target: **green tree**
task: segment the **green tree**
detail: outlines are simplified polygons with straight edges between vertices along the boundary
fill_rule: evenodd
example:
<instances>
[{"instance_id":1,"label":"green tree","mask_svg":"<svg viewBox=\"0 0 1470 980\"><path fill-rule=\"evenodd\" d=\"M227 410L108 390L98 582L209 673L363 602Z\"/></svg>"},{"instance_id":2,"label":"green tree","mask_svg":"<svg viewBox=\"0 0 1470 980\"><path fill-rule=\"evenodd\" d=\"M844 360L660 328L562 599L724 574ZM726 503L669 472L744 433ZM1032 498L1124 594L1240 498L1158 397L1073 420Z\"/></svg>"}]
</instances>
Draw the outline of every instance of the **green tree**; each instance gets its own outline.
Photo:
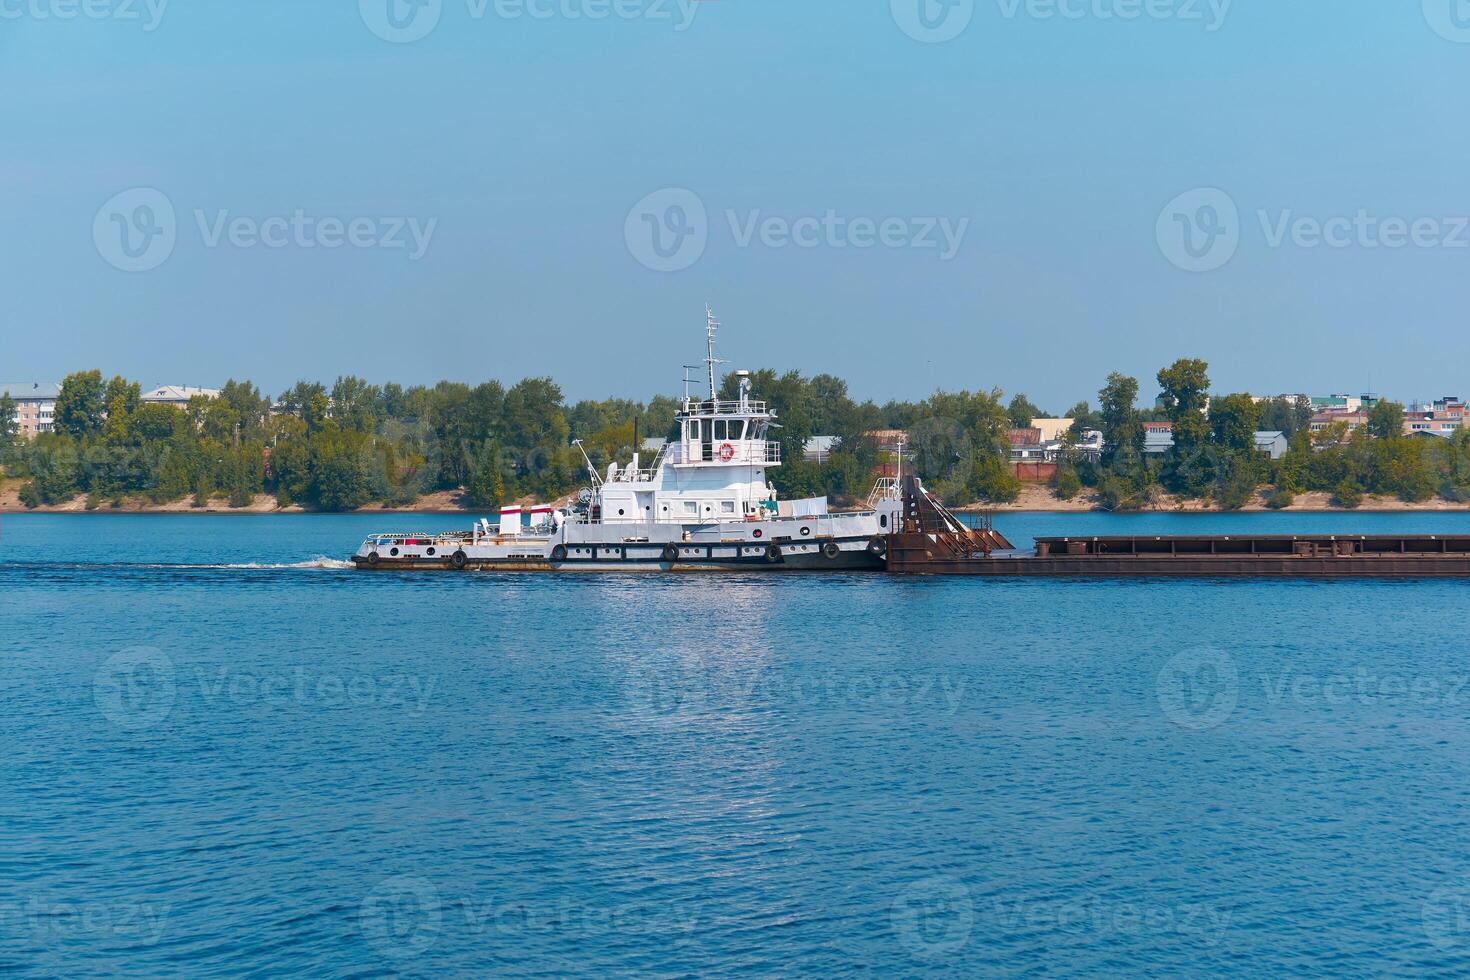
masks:
<instances>
[{"instance_id":1,"label":"green tree","mask_svg":"<svg viewBox=\"0 0 1470 980\"><path fill-rule=\"evenodd\" d=\"M1380 400L1369 409L1367 424L1369 434L1375 439L1398 439L1404 437L1404 428L1405 410L1403 404L1386 400Z\"/></svg>"},{"instance_id":2,"label":"green tree","mask_svg":"<svg viewBox=\"0 0 1470 980\"><path fill-rule=\"evenodd\" d=\"M1209 418L1211 440L1223 453L1242 453L1255 452L1255 433L1258 429L1261 407L1247 394L1231 394L1214 399L1211 404Z\"/></svg>"},{"instance_id":3,"label":"green tree","mask_svg":"<svg viewBox=\"0 0 1470 980\"><path fill-rule=\"evenodd\" d=\"M1029 400L1025 394L1017 394L1012 399L1007 408L1007 412L1012 428L1030 428L1034 419L1047 417L1044 412Z\"/></svg>"},{"instance_id":4,"label":"green tree","mask_svg":"<svg viewBox=\"0 0 1470 980\"><path fill-rule=\"evenodd\" d=\"M349 375L337 378L330 395L330 415L344 429L365 433L373 431L376 421L375 410L382 394L378 388L357 377Z\"/></svg>"},{"instance_id":5,"label":"green tree","mask_svg":"<svg viewBox=\"0 0 1470 980\"><path fill-rule=\"evenodd\" d=\"M1303 395L1292 398L1278 397L1268 399L1262 403L1262 412L1259 424L1262 429L1268 431L1280 431L1290 440L1300 432L1309 430L1312 413L1310 400Z\"/></svg>"},{"instance_id":6,"label":"green tree","mask_svg":"<svg viewBox=\"0 0 1470 980\"><path fill-rule=\"evenodd\" d=\"M1190 450L1204 444L1208 433L1206 418L1209 381L1206 362L1196 359L1180 359L1170 366L1159 371L1157 380L1161 390L1160 403L1165 415L1175 426L1176 444L1179 444L1180 429L1184 434L1183 448Z\"/></svg>"},{"instance_id":7,"label":"green tree","mask_svg":"<svg viewBox=\"0 0 1470 980\"><path fill-rule=\"evenodd\" d=\"M17 404L13 397L7 392L2 392L0 396L0 465L7 458L15 443L19 430L19 424L17 416Z\"/></svg>"},{"instance_id":8,"label":"green tree","mask_svg":"<svg viewBox=\"0 0 1470 980\"><path fill-rule=\"evenodd\" d=\"M1211 426L1206 416L1209 381L1206 362L1196 359L1180 359L1170 366L1159 371L1157 378L1161 391L1160 402L1166 416L1172 424L1174 444L1169 456L1167 474L1169 487L1178 492L1201 493L1215 474L1207 450Z\"/></svg>"},{"instance_id":9,"label":"green tree","mask_svg":"<svg viewBox=\"0 0 1470 980\"><path fill-rule=\"evenodd\" d=\"M498 508L506 501L506 488L502 470L503 462L500 447L491 439L484 443L477 455L470 477L465 486L466 503L473 507L489 510Z\"/></svg>"},{"instance_id":10,"label":"green tree","mask_svg":"<svg viewBox=\"0 0 1470 980\"><path fill-rule=\"evenodd\" d=\"M1105 386L1099 392L1100 405L1097 421L1104 440L1102 464L1105 468L1120 472L1132 472L1141 467L1144 449L1145 433L1142 420L1136 406L1138 383L1136 379L1114 372L1108 376Z\"/></svg>"},{"instance_id":11,"label":"green tree","mask_svg":"<svg viewBox=\"0 0 1470 980\"><path fill-rule=\"evenodd\" d=\"M63 381L55 406L54 423L55 430L78 439L86 438L101 431L106 410L105 390L100 369L68 374Z\"/></svg>"},{"instance_id":12,"label":"green tree","mask_svg":"<svg viewBox=\"0 0 1470 980\"><path fill-rule=\"evenodd\" d=\"M1064 500L1071 500L1077 497L1081 491L1082 485L1075 468L1070 465L1064 465L1058 468L1054 483L1054 489L1057 497Z\"/></svg>"}]
</instances>

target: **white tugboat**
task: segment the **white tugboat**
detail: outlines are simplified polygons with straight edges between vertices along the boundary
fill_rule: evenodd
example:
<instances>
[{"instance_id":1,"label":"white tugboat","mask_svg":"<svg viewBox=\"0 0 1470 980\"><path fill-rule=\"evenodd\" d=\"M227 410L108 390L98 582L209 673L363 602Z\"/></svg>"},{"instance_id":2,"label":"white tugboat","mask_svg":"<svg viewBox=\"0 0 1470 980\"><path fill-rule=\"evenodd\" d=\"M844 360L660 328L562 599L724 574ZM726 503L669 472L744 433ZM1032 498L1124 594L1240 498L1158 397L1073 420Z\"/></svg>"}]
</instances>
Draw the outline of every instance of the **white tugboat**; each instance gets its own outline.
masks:
<instances>
[{"instance_id":1,"label":"white tugboat","mask_svg":"<svg viewBox=\"0 0 1470 980\"><path fill-rule=\"evenodd\" d=\"M718 399L714 337L718 323L707 310L708 400L696 400L686 393L677 416L680 432L644 467L637 452L625 467L612 462L601 476L587 462L592 485L582 491L578 506L570 509L502 507L497 524L482 518L470 531L434 534L384 533L370 535L351 558L359 569L390 570L616 571L783 570L882 570L886 537L895 527L902 510L897 480L879 480L863 513L829 513L826 498L780 502L767 476L781 464L779 443L766 438L777 417L764 402L751 399L749 372L737 372L739 396L734 401Z\"/></svg>"}]
</instances>

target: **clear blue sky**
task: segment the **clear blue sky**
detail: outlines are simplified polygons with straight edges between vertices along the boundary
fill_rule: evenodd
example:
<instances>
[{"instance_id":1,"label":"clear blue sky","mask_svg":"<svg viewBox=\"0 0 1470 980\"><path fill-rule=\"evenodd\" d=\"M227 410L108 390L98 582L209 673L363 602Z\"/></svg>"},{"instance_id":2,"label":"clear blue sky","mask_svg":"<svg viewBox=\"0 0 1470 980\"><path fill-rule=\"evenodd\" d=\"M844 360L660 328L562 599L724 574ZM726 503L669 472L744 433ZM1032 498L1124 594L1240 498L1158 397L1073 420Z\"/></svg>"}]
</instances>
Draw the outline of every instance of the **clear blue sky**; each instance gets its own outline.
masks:
<instances>
[{"instance_id":1,"label":"clear blue sky","mask_svg":"<svg viewBox=\"0 0 1470 980\"><path fill-rule=\"evenodd\" d=\"M1109 370L1137 374L1148 397L1158 367L1182 355L1207 359L1218 391L1375 390L1403 398L1470 392L1470 248L1273 245L1258 216L1436 218L1436 236L1470 246L1452 219L1470 214L1470 129L1465 124L1470 32L1429 0L1235 0L1220 23L1209 0L1131 0L1163 14L1119 20L1130 0L1062 0L1078 18L1012 0L977 0L964 31L942 44L908 36L901 0L703 0L684 31L680 0L617 0L643 16L569 17L611 7L613 0L536 0L551 17L506 17L476 0L441 0L435 29L410 44L381 39L383 0L172 0L155 23L145 0L92 0L106 16L58 19L68 0L7 0L0 24L0 83L3 87L0 377L47 380L89 366L151 382L209 384L249 377L274 394L299 377L328 381L341 372L407 383L553 375L571 398L677 391L680 364L698 358L705 301L725 320L722 352L737 365L837 372L864 398L921 397L937 388L1003 386L1057 410L1094 395ZM410 249L209 244L220 211L257 222L302 211L308 217L367 218L378 236L398 217L437 222L421 258ZM784 247L740 238L753 213L792 222L829 213L920 230L926 217L969 223L955 255L915 247ZM708 214L704 252L687 269L651 271L628 246L634 203L666 187L692 190ZM1221 188L1240 212L1231 261L1210 272L1186 271L1170 260L1168 203L1196 188ZM105 256L113 196L138 186L160 190L176 212L172 250L150 271L120 271ZM136 197L112 209L132 221Z\"/></svg>"}]
</instances>

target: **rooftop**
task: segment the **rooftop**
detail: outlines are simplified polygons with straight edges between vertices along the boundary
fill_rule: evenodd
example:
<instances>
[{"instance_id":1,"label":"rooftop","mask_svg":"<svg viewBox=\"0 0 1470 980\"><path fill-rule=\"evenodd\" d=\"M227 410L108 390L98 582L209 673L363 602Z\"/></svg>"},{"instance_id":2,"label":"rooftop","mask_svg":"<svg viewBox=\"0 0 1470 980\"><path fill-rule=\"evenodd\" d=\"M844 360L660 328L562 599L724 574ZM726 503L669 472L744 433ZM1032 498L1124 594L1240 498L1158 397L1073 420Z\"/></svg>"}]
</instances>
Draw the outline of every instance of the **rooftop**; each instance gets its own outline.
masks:
<instances>
[{"instance_id":1,"label":"rooftop","mask_svg":"<svg viewBox=\"0 0 1470 980\"><path fill-rule=\"evenodd\" d=\"M163 385L141 395L141 401L148 402L161 402L186 401L197 395L212 398L220 396L219 390L193 386L181 385Z\"/></svg>"},{"instance_id":2,"label":"rooftop","mask_svg":"<svg viewBox=\"0 0 1470 980\"><path fill-rule=\"evenodd\" d=\"M60 385L52 382L18 382L14 383L0 383L0 395L9 395L16 400L29 399L40 399L53 400L59 396L60 390Z\"/></svg>"}]
</instances>

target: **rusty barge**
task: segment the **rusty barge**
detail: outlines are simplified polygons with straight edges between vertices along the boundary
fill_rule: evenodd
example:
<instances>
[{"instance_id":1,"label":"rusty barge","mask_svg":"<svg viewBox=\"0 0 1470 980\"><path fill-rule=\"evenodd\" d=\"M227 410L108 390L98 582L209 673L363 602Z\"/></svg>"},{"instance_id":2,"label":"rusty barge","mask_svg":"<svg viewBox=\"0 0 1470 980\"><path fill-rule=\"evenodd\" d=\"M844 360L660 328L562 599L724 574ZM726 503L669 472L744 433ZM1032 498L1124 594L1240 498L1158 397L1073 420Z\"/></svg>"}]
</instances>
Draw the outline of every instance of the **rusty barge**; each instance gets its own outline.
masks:
<instances>
[{"instance_id":1,"label":"rusty barge","mask_svg":"<svg viewBox=\"0 0 1470 980\"><path fill-rule=\"evenodd\" d=\"M1033 549L1018 549L992 528L987 516L978 527L967 526L926 491L915 477L903 480L901 520L886 540L885 567L889 573L913 575L957 575L1003 577L1124 577L1409 578L1470 578L1470 535L1291 535L1036 537Z\"/></svg>"}]
</instances>

